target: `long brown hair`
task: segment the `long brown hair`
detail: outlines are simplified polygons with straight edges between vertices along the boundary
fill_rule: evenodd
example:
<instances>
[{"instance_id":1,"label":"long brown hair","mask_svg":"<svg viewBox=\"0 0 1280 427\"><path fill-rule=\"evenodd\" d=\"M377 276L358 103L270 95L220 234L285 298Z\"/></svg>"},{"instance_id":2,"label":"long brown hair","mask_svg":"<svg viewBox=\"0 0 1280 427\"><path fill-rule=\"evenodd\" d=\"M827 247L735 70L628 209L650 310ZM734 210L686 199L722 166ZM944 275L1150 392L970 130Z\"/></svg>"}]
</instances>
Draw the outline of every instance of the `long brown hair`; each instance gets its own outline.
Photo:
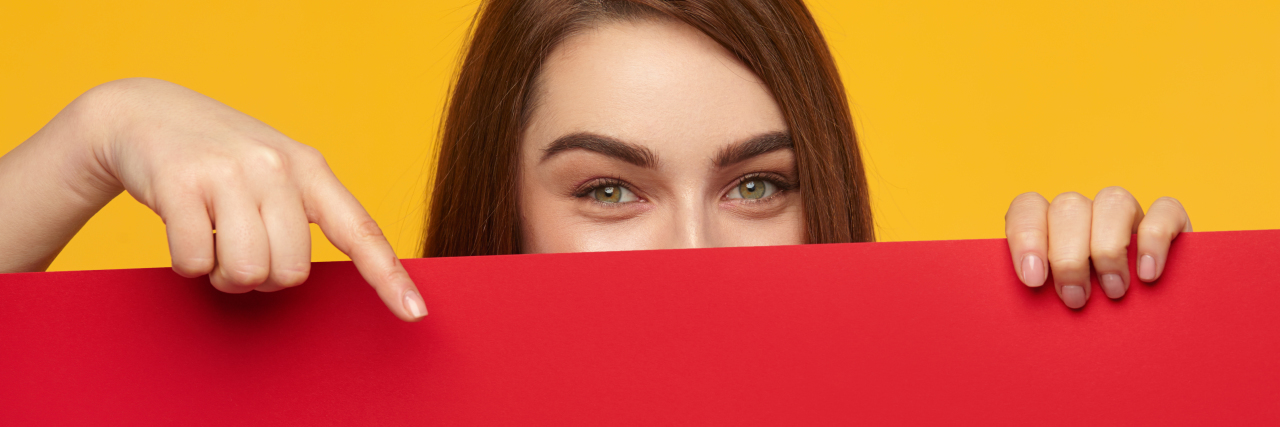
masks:
<instances>
[{"instance_id":1,"label":"long brown hair","mask_svg":"<svg viewBox=\"0 0 1280 427\"><path fill-rule=\"evenodd\" d=\"M470 42L456 78L442 124L436 170L425 230L424 257L511 254L520 251L521 227L517 201L519 148L535 80L546 57L560 41L580 30L612 20L663 17L680 21L699 29L731 52L761 79L779 104L793 140L808 243L864 242L874 240L868 193L845 91L824 38L802 0L484 0L472 24Z\"/></svg>"}]
</instances>

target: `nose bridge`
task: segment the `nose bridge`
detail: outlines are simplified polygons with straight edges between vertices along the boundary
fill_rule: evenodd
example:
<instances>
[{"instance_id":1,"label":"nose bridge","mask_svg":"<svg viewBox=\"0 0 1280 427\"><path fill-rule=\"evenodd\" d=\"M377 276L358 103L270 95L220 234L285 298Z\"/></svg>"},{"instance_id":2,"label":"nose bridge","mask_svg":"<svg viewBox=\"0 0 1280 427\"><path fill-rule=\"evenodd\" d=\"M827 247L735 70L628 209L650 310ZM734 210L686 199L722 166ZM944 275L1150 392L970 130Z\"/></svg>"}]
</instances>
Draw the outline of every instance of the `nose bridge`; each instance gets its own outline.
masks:
<instances>
[{"instance_id":1,"label":"nose bridge","mask_svg":"<svg viewBox=\"0 0 1280 427\"><path fill-rule=\"evenodd\" d=\"M701 248L714 247L713 228L711 224L711 213L707 206L698 199L690 197L681 199L674 211L672 241L668 244L673 248Z\"/></svg>"}]
</instances>

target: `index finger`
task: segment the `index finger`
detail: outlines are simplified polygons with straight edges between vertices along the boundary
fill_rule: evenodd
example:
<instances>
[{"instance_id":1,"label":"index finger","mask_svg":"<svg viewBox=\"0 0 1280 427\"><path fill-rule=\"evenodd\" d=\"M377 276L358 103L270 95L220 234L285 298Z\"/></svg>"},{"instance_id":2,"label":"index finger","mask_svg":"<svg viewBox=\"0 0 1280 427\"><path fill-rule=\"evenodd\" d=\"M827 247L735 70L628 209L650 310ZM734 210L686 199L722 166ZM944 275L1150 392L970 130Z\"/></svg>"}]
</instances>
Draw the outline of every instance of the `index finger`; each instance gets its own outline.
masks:
<instances>
[{"instance_id":1,"label":"index finger","mask_svg":"<svg viewBox=\"0 0 1280 427\"><path fill-rule=\"evenodd\" d=\"M350 257L363 277L376 291L388 308L402 320L416 321L427 315L427 310L415 285L376 223L354 197L330 172L323 183L313 188L306 197L307 213L309 220L319 225L326 237L340 250Z\"/></svg>"}]
</instances>

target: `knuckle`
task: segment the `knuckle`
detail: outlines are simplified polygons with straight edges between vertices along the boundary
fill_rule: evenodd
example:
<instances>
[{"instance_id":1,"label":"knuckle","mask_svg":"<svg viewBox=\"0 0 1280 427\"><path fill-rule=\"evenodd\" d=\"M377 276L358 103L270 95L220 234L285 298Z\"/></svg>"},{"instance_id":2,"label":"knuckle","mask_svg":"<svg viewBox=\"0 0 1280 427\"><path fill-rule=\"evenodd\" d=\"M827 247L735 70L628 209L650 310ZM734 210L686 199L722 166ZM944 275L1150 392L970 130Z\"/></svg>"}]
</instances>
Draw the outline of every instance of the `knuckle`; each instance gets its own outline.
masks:
<instances>
[{"instance_id":1,"label":"knuckle","mask_svg":"<svg viewBox=\"0 0 1280 427\"><path fill-rule=\"evenodd\" d=\"M382 275L383 283L388 284L393 284L410 282L411 280L406 271L402 268L390 268ZM395 266L399 266L399 260L393 256L391 265Z\"/></svg>"},{"instance_id":2,"label":"knuckle","mask_svg":"<svg viewBox=\"0 0 1280 427\"><path fill-rule=\"evenodd\" d=\"M1051 204L1056 205L1063 204L1063 205L1086 204L1090 202L1090 199L1078 192L1067 192L1059 194L1055 197Z\"/></svg>"},{"instance_id":3,"label":"knuckle","mask_svg":"<svg viewBox=\"0 0 1280 427\"><path fill-rule=\"evenodd\" d=\"M266 268L250 265L242 265L227 269L226 275L229 282L237 286L256 286L265 282L268 276Z\"/></svg>"},{"instance_id":4,"label":"knuckle","mask_svg":"<svg viewBox=\"0 0 1280 427\"><path fill-rule=\"evenodd\" d=\"M174 259L172 268L179 274L188 278L201 276L210 273L214 267L214 263L213 259L204 257L189 257Z\"/></svg>"},{"instance_id":5,"label":"knuckle","mask_svg":"<svg viewBox=\"0 0 1280 427\"><path fill-rule=\"evenodd\" d=\"M1016 231L1008 236L1011 240L1024 245L1030 245L1039 244L1045 242L1048 236L1043 231L1037 230L1022 230L1020 231Z\"/></svg>"},{"instance_id":6,"label":"knuckle","mask_svg":"<svg viewBox=\"0 0 1280 427\"><path fill-rule=\"evenodd\" d=\"M310 146L302 145L298 152L296 167L292 171L301 181L314 185L329 182L331 177L333 177L333 172L325 158L320 151Z\"/></svg>"},{"instance_id":7,"label":"knuckle","mask_svg":"<svg viewBox=\"0 0 1280 427\"><path fill-rule=\"evenodd\" d=\"M1100 192L1094 201L1093 207L1095 215L1101 218L1123 218L1132 220L1135 214L1139 213L1141 209L1134 198L1126 190L1120 189L1116 191L1110 191L1104 190Z\"/></svg>"},{"instance_id":8,"label":"knuckle","mask_svg":"<svg viewBox=\"0 0 1280 427\"><path fill-rule=\"evenodd\" d=\"M226 293L244 293L253 290L252 286L241 285L233 282L226 274L223 270L219 269L210 274L210 283L217 289Z\"/></svg>"},{"instance_id":9,"label":"knuckle","mask_svg":"<svg viewBox=\"0 0 1280 427\"><path fill-rule=\"evenodd\" d=\"M203 163L208 166L208 173L216 177L231 176L237 175L240 168L240 164L233 159L225 156L213 156Z\"/></svg>"},{"instance_id":10,"label":"knuckle","mask_svg":"<svg viewBox=\"0 0 1280 427\"><path fill-rule=\"evenodd\" d=\"M1133 199L1133 195L1122 187L1114 186L1101 189L1095 197L1095 201L1100 203L1104 202L1109 203L1123 203Z\"/></svg>"},{"instance_id":11,"label":"knuckle","mask_svg":"<svg viewBox=\"0 0 1280 427\"><path fill-rule=\"evenodd\" d=\"M261 146L251 150L251 152L245 155L245 162L253 170L271 174L284 172L288 167L287 158L278 150L274 148L265 146Z\"/></svg>"},{"instance_id":12,"label":"knuckle","mask_svg":"<svg viewBox=\"0 0 1280 427\"><path fill-rule=\"evenodd\" d=\"M1036 192L1029 192L1020 194L1013 199L1010 206L1010 212L1017 208L1031 208L1048 205L1048 201L1043 196Z\"/></svg>"},{"instance_id":13,"label":"knuckle","mask_svg":"<svg viewBox=\"0 0 1280 427\"><path fill-rule=\"evenodd\" d=\"M1064 257L1051 258L1049 261L1051 266L1054 270L1071 271L1087 270L1089 267L1088 259L1072 256Z\"/></svg>"},{"instance_id":14,"label":"knuckle","mask_svg":"<svg viewBox=\"0 0 1280 427\"><path fill-rule=\"evenodd\" d=\"M1165 196L1166 197L1161 197L1152 202L1152 208L1163 207L1179 210L1185 210L1183 206L1180 201L1176 199L1171 197Z\"/></svg>"},{"instance_id":15,"label":"knuckle","mask_svg":"<svg viewBox=\"0 0 1280 427\"><path fill-rule=\"evenodd\" d=\"M1014 219L1025 217L1027 213L1038 213L1042 214L1049 204L1047 200L1041 195L1035 192L1028 192L1017 195L1010 204L1009 208L1005 215L1005 220L1007 225L1006 232L1010 231L1011 227L1019 225L1012 223Z\"/></svg>"},{"instance_id":16,"label":"knuckle","mask_svg":"<svg viewBox=\"0 0 1280 427\"><path fill-rule=\"evenodd\" d=\"M1128 254L1128 250L1127 246L1109 245L1104 245L1102 246L1094 246L1091 250L1091 255L1094 259L1117 260L1126 258Z\"/></svg>"},{"instance_id":17,"label":"knuckle","mask_svg":"<svg viewBox=\"0 0 1280 427\"><path fill-rule=\"evenodd\" d=\"M332 170L323 155L315 148L310 146L302 145L296 157L298 159L297 166L292 172L299 177L300 180L315 185L326 181L328 177L333 176Z\"/></svg>"},{"instance_id":18,"label":"knuckle","mask_svg":"<svg viewBox=\"0 0 1280 427\"><path fill-rule=\"evenodd\" d=\"M309 268L292 267L273 271L273 281L283 287L292 287L304 283L309 276Z\"/></svg>"},{"instance_id":19,"label":"knuckle","mask_svg":"<svg viewBox=\"0 0 1280 427\"><path fill-rule=\"evenodd\" d=\"M212 181L212 183L221 184L238 182L244 179L245 166L242 163L231 158L221 157L216 157L208 159L205 163L206 168L204 172L205 178Z\"/></svg>"},{"instance_id":20,"label":"knuckle","mask_svg":"<svg viewBox=\"0 0 1280 427\"><path fill-rule=\"evenodd\" d=\"M1174 233L1172 229L1165 225L1160 223L1149 223L1145 221L1139 227L1139 235L1168 239L1172 239Z\"/></svg>"},{"instance_id":21,"label":"knuckle","mask_svg":"<svg viewBox=\"0 0 1280 427\"><path fill-rule=\"evenodd\" d=\"M401 270L393 270L393 271L386 273L384 277L384 283L390 284L407 282L409 279L407 273Z\"/></svg>"},{"instance_id":22,"label":"knuckle","mask_svg":"<svg viewBox=\"0 0 1280 427\"><path fill-rule=\"evenodd\" d=\"M1083 215L1091 215L1092 207L1092 201L1079 193L1073 192L1059 194L1051 203L1049 209L1052 218L1054 214Z\"/></svg>"},{"instance_id":23,"label":"knuckle","mask_svg":"<svg viewBox=\"0 0 1280 427\"><path fill-rule=\"evenodd\" d=\"M322 153L317 149L311 146L303 144L299 144L299 157L303 158L312 163L325 164L327 163Z\"/></svg>"},{"instance_id":24,"label":"knuckle","mask_svg":"<svg viewBox=\"0 0 1280 427\"><path fill-rule=\"evenodd\" d=\"M1018 195L1014 199L1014 203L1047 203L1047 201L1042 195L1037 192L1027 192Z\"/></svg>"},{"instance_id":25,"label":"knuckle","mask_svg":"<svg viewBox=\"0 0 1280 427\"><path fill-rule=\"evenodd\" d=\"M358 219L353 228L354 236L359 242L377 241L383 238L383 234L381 229L373 219L369 218Z\"/></svg>"}]
</instances>

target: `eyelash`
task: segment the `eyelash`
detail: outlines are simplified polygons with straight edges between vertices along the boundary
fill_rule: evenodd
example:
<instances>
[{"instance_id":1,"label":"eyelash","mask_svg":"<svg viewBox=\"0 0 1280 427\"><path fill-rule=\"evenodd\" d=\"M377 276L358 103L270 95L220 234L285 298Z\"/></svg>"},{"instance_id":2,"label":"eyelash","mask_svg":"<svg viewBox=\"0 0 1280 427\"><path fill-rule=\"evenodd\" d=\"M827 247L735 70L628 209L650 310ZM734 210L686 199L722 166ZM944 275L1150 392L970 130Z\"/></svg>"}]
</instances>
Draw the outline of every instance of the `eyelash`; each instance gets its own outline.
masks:
<instances>
[{"instance_id":1,"label":"eyelash","mask_svg":"<svg viewBox=\"0 0 1280 427\"><path fill-rule=\"evenodd\" d=\"M792 182L780 174L767 172L756 172L747 174L739 178L730 186L728 191L732 191L736 187L741 185L745 182L757 179L767 181L775 186L776 191L773 195L760 199L743 199L738 203L765 203L773 200L783 193L792 190L797 187L797 183Z\"/></svg>"},{"instance_id":2,"label":"eyelash","mask_svg":"<svg viewBox=\"0 0 1280 427\"><path fill-rule=\"evenodd\" d=\"M572 195L577 198L587 199L591 202L609 207L617 207L626 203L608 203L600 202L590 195L595 191L604 187L621 187L635 194L632 186L619 178L607 177L593 179L581 185ZM636 194L639 202L645 200L639 197L639 194Z\"/></svg>"},{"instance_id":3,"label":"eyelash","mask_svg":"<svg viewBox=\"0 0 1280 427\"><path fill-rule=\"evenodd\" d=\"M773 200L780 194L797 188L797 184L776 173L764 172L757 172L744 175L735 180L733 184L729 187L729 191L747 181L758 179L768 181L778 190L772 195L762 199L744 199L739 203L761 203ZM622 179L611 177L593 179L581 185L572 195L577 198L588 199L596 204L617 207L618 203L605 203L596 201L591 195L595 191L601 188L614 186L623 188L635 194L633 187ZM638 195L639 201L645 200Z\"/></svg>"}]
</instances>

